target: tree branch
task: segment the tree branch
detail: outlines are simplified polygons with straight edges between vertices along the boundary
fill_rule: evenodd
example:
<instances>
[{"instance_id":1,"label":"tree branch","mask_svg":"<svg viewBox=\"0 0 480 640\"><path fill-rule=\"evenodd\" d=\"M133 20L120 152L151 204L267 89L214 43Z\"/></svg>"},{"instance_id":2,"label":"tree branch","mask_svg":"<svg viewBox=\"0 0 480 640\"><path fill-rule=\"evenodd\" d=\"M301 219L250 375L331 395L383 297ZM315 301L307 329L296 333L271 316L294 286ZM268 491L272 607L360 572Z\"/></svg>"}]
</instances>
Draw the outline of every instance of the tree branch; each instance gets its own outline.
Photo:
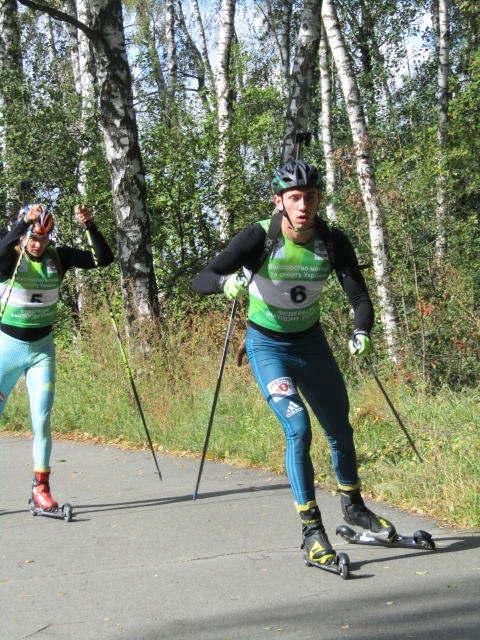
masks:
<instances>
[{"instance_id":1,"label":"tree branch","mask_svg":"<svg viewBox=\"0 0 480 640\"><path fill-rule=\"evenodd\" d=\"M40 11L46 13L55 19L72 25L83 32L88 39L97 40L100 38L100 33L91 29L86 25L72 16L64 12L45 4L41 1L37 2L33 0L19 0L20 4L36 11Z\"/></svg>"}]
</instances>

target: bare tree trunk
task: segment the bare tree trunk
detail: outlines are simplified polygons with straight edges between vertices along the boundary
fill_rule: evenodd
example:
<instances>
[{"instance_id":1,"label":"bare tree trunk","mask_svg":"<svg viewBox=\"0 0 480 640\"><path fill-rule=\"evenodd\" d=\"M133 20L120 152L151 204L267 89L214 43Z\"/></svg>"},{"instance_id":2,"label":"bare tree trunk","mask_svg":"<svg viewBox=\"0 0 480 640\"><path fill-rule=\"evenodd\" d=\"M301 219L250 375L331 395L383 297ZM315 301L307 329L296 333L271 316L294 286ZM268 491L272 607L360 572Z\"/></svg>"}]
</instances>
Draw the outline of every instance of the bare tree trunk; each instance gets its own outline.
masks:
<instances>
[{"instance_id":1,"label":"bare tree trunk","mask_svg":"<svg viewBox=\"0 0 480 640\"><path fill-rule=\"evenodd\" d=\"M291 25L291 21L293 5L293 0L285 0L283 4L283 9L281 26L279 40L282 56L283 71L285 78L290 78L290 48L291 44L290 39Z\"/></svg>"},{"instance_id":2,"label":"bare tree trunk","mask_svg":"<svg viewBox=\"0 0 480 640\"><path fill-rule=\"evenodd\" d=\"M51 16L45 15L43 17L45 26L45 30L46 38L48 44L48 48L50 59L50 64L55 65L57 58L57 52L55 43L55 39L53 29L52 21Z\"/></svg>"},{"instance_id":3,"label":"bare tree trunk","mask_svg":"<svg viewBox=\"0 0 480 640\"><path fill-rule=\"evenodd\" d=\"M448 237L448 199L447 192L448 180L445 155L448 142L448 107L449 103L448 88L449 64L450 34L448 8L448 0L433 0L433 9L434 25L437 56L437 120L438 124L437 133L438 146L437 157L438 174L437 181L437 231L435 261L435 273L439 276L447 253Z\"/></svg>"},{"instance_id":4,"label":"bare tree trunk","mask_svg":"<svg viewBox=\"0 0 480 640\"><path fill-rule=\"evenodd\" d=\"M81 86L80 69L79 55L78 34L77 29L73 24L66 23L66 28L67 40L70 53L70 58L76 94L81 99L82 90ZM77 18L75 2L74 0L65 0L63 7L65 12L73 17Z\"/></svg>"},{"instance_id":5,"label":"bare tree trunk","mask_svg":"<svg viewBox=\"0 0 480 640\"><path fill-rule=\"evenodd\" d=\"M283 9L280 29L279 31L275 19L271 1L266 0L266 14L260 6L260 9L263 13L279 59L281 76L284 81L288 79L290 75L290 27L293 4L293 0L288 0L283 3ZM283 86L287 87L285 81Z\"/></svg>"},{"instance_id":6,"label":"bare tree trunk","mask_svg":"<svg viewBox=\"0 0 480 640\"><path fill-rule=\"evenodd\" d=\"M3 139L2 161L3 163L2 170L5 174L7 187L4 204L7 217L13 216L19 204L19 197L14 188L9 185L15 185L21 179L29 177L19 175L20 170L15 160L16 139L17 122L22 122L23 118L21 113L26 107L24 78L17 5L16 0L0 0L0 108L2 113L3 129L0 134Z\"/></svg>"},{"instance_id":7,"label":"bare tree trunk","mask_svg":"<svg viewBox=\"0 0 480 640\"><path fill-rule=\"evenodd\" d=\"M73 26L67 24L67 33L70 49L70 55L76 90L80 104L80 129L84 145L80 152L77 174L77 190L80 203L86 204L86 200L88 181L88 170L87 155L93 141L91 133L92 125L92 117L95 110L95 78L96 72L94 58L90 42L84 33ZM91 22L89 10L84 0L77 0L76 6L74 0L66 0L65 7L68 13L87 25ZM85 310L85 273L81 270L75 269L75 277L76 306L80 314ZM82 241L81 230L77 228L76 239L79 245ZM45 16L47 18L51 20L50 16Z\"/></svg>"},{"instance_id":8,"label":"bare tree trunk","mask_svg":"<svg viewBox=\"0 0 480 640\"><path fill-rule=\"evenodd\" d=\"M157 41L158 37L154 17L149 15L149 10L145 3L139 3L136 9L136 15L143 42L146 48L147 52L152 68L153 78L157 87L159 99L163 101L167 95L167 87L157 49Z\"/></svg>"},{"instance_id":9,"label":"bare tree trunk","mask_svg":"<svg viewBox=\"0 0 480 640\"><path fill-rule=\"evenodd\" d=\"M127 57L123 25L122 6L120 0L87 0L92 24L87 25L52 7L38 3L33 0L20 0L22 4L38 11L45 12L62 21L69 22L85 33L92 43L97 71L100 123L104 137L107 162L110 168L120 271L126 327L129 333L135 330L135 320L151 320L151 312L158 314L158 298L153 266L151 235L146 203L145 177L134 108L131 75Z\"/></svg>"},{"instance_id":10,"label":"bare tree trunk","mask_svg":"<svg viewBox=\"0 0 480 640\"><path fill-rule=\"evenodd\" d=\"M295 138L295 131L307 129L309 112L310 95L315 64L320 41L322 0L304 0L301 17L300 29L291 78L290 97L285 119L282 155L282 165L294 156Z\"/></svg>"},{"instance_id":11,"label":"bare tree trunk","mask_svg":"<svg viewBox=\"0 0 480 640\"><path fill-rule=\"evenodd\" d=\"M205 79L205 69L201 54L196 45L191 37L186 24L181 3L181 0L176 0L177 20L184 35L186 46L191 58L197 74L198 88L198 93L206 108L209 109L209 102L206 94Z\"/></svg>"},{"instance_id":12,"label":"bare tree trunk","mask_svg":"<svg viewBox=\"0 0 480 640\"><path fill-rule=\"evenodd\" d=\"M324 26L322 21L321 28L321 37L319 50L321 83L322 109L322 139L326 165L326 195L330 198L334 195L335 189L335 174L333 158L334 143L333 138L332 107L332 103L331 68L327 37ZM326 211L328 219L333 222L337 219L337 214L334 205L331 201L326 206Z\"/></svg>"},{"instance_id":13,"label":"bare tree trunk","mask_svg":"<svg viewBox=\"0 0 480 640\"><path fill-rule=\"evenodd\" d=\"M391 279L389 271L383 218L381 213L371 154L369 136L359 90L353 69L339 24L334 0L323 0L322 17L339 76L346 105L352 134L356 159L356 165L359 182L368 216L370 236L378 298L381 306L381 316L384 326L388 350L392 359L396 361L397 355L396 337L397 329L396 311L393 299Z\"/></svg>"},{"instance_id":14,"label":"bare tree trunk","mask_svg":"<svg viewBox=\"0 0 480 640\"><path fill-rule=\"evenodd\" d=\"M234 38L234 28L235 0L222 0L219 41L217 53L216 81L217 93L219 143L218 154L218 184L219 204L220 234L223 239L228 238L233 229L233 213L227 201L227 167L229 151L229 139L231 124L231 90L229 78L229 68L232 42Z\"/></svg>"},{"instance_id":15,"label":"bare tree trunk","mask_svg":"<svg viewBox=\"0 0 480 640\"><path fill-rule=\"evenodd\" d=\"M213 93L213 89L215 86L215 80L211 65L210 64L207 47L205 34L201 14L199 9L198 0L193 0L193 3L200 41L201 49L201 53L203 61L209 80L210 86Z\"/></svg>"},{"instance_id":16,"label":"bare tree trunk","mask_svg":"<svg viewBox=\"0 0 480 640\"><path fill-rule=\"evenodd\" d=\"M177 66L175 41L174 24L174 0L166 0L166 36L168 56L168 89L169 93L174 93L174 90L177 79Z\"/></svg>"},{"instance_id":17,"label":"bare tree trunk","mask_svg":"<svg viewBox=\"0 0 480 640\"><path fill-rule=\"evenodd\" d=\"M157 290L153 266L150 226L146 204L145 178L134 108L130 69L127 60L123 27L121 0L90 0L92 27L103 35L94 45L100 101L100 121L104 136L107 160L110 167L122 288L127 326L132 328L135 318L150 319L150 312L158 313Z\"/></svg>"}]
</instances>

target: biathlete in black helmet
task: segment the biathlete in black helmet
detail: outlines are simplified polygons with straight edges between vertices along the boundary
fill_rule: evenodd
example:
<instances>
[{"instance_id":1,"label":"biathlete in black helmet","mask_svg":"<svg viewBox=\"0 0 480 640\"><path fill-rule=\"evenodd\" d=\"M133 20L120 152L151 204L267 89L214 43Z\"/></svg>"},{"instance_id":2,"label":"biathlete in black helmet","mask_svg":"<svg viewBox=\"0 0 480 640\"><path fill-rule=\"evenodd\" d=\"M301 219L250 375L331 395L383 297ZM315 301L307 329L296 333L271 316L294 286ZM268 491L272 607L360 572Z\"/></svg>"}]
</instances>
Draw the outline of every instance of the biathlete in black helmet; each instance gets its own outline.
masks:
<instances>
[{"instance_id":1,"label":"biathlete in black helmet","mask_svg":"<svg viewBox=\"0 0 480 640\"><path fill-rule=\"evenodd\" d=\"M300 159L288 163L276 171L272 183L273 197L276 208L283 213L281 228L272 252L247 285L263 251L270 220L264 220L241 231L230 243L194 280L192 289L201 294L224 293L228 300L238 299L249 291L249 307L246 349L253 372L261 391L281 423L286 437L286 469L302 524L303 546L309 559L320 564L333 562L336 556L325 532L315 494L314 471L310 453L312 433L307 407L299 394L300 390L320 423L330 444L332 460L340 491L343 516L348 523L370 530L373 536L383 541L391 541L395 534L394 526L365 507L361 494L352 428L349 421L349 404L345 383L320 324L319 300L324 284L333 270L329 254L316 227L316 217L321 198L319 171ZM374 319L373 307L351 243L343 232L333 226L329 234L335 250L335 270L354 311L354 339L348 343L354 357L368 357L372 350L370 334ZM245 274L239 279L236 272L241 269Z\"/></svg>"},{"instance_id":2,"label":"biathlete in black helmet","mask_svg":"<svg viewBox=\"0 0 480 640\"><path fill-rule=\"evenodd\" d=\"M61 281L68 268L92 269L96 266L91 252L66 246L54 247L51 243L51 236L54 226L53 214L38 204L26 206L19 214L16 226L0 240L0 300L3 311L0 327L0 416L2 415L9 395L20 376L24 373L29 397L31 420L34 437L33 443L34 477L32 488L32 497L34 506L45 511L58 509L58 504L51 496L49 482L52 441L50 425L50 416L54 400L55 382L55 348L52 335L52 325L57 314L57 304ZM105 239L92 221L94 213L84 205L77 210L80 223L89 224L92 238L99 264L105 267L113 262L114 256ZM23 253L21 247L30 227L31 233ZM22 256L12 286L11 282L20 256Z\"/></svg>"}]
</instances>

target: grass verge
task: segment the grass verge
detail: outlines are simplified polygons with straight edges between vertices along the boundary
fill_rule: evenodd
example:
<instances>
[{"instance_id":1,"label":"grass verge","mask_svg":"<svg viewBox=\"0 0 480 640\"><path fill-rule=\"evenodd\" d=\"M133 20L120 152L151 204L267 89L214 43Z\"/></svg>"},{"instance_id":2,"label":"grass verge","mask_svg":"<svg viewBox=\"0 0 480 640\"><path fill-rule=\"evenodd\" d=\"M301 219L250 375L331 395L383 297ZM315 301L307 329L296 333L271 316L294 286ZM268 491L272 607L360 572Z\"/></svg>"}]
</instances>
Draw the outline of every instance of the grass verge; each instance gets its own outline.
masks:
<instances>
[{"instance_id":1,"label":"grass verge","mask_svg":"<svg viewBox=\"0 0 480 640\"><path fill-rule=\"evenodd\" d=\"M478 407L480 392L472 389L457 395L445 389L433 394L407 383L392 383L390 372L380 367L379 374L424 460L424 464L419 463L375 384L366 373L350 384L351 413L364 492L372 498L438 519L446 525L480 527L480 491L478 477L480 450ZM166 331L155 333L148 355L130 354L130 361L151 435L157 450L198 456L202 450L217 378L219 362L228 319L223 313L190 318L188 325L171 327ZM90 316L82 338L71 345L58 347L56 397L52 420L52 430L55 437L119 444L130 447L145 447L146 439L108 316L103 314ZM284 439L282 429L258 390L248 363L239 369L235 366L234 350L244 336L237 328L232 339L233 348L227 360L210 443L209 457L235 464L247 465L284 473ZM24 382L20 380L10 397L0 427L2 433L29 433L28 402ZM314 421L312 453L318 484L334 492L336 485L327 442L318 423Z\"/></svg>"}]
</instances>

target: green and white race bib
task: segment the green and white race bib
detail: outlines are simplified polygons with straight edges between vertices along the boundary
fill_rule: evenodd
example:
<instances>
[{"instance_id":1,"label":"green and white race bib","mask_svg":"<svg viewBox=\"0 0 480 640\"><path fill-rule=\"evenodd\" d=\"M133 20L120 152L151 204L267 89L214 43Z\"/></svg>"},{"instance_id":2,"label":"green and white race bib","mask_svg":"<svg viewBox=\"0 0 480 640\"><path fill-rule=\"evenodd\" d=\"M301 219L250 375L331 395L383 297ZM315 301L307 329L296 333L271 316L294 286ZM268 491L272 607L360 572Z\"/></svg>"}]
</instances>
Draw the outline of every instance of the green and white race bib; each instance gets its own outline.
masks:
<instances>
[{"instance_id":1,"label":"green and white race bib","mask_svg":"<svg viewBox=\"0 0 480 640\"><path fill-rule=\"evenodd\" d=\"M249 311L249 319L261 326L279 332L298 332L309 328L319 320L320 310L318 301L325 283L332 269L326 248L316 229L308 244L302 245L294 244L280 232L273 250L269 258L255 275L249 287L250 306ZM271 220L266 220L259 223L267 232ZM248 279L251 273L244 269Z\"/></svg>"},{"instance_id":2,"label":"green and white race bib","mask_svg":"<svg viewBox=\"0 0 480 640\"><path fill-rule=\"evenodd\" d=\"M45 251L42 262L36 262L24 255L19 266L15 280L2 320L6 324L24 328L41 328L52 324L57 314L57 305L61 280L53 261ZM9 281L0 284L0 300L7 295Z\"/></svg>"}]
</instances>

